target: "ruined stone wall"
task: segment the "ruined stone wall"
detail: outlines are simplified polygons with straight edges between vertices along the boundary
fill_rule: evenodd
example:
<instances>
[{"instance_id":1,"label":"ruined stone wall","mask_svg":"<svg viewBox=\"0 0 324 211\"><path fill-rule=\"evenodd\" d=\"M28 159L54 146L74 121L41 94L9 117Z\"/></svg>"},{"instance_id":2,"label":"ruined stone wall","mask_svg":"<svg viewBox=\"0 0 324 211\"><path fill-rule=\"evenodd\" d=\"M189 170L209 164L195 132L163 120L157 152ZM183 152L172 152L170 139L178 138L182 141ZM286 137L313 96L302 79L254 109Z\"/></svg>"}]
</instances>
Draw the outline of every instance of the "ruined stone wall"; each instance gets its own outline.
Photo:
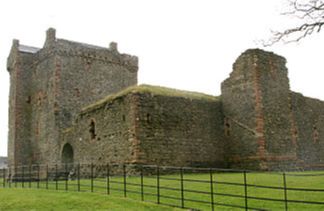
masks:
<instances>
[{"instance_id":1,"label":"ruined stone wall","mask_svg":"<svg viewBox=\"0 0 324 211\"><path fill-rule=\"evenodd\" d=\"M298 93L292 93L292 107L296 122L297 151L297 156L299 160L301 165L305 168L315 168L319 167L323 168L324 160L324 102L319 100L306 97Z\"/></svg>"},{"instance_id":2,"label":"ruined stone wall","mask_svg":"<svg viewBox=\"0 0 324 211\"><path fill-rule=\"evenodd\" d=\"M285 65L285 59L272 53L257 49L246 51L238 58L233 67L233 71L228 79L223 82L222 87L222 99L225 118L225 124L228 138L230 143L228 147L229 156L228 158L233 167L265 169L289 168L285 165L293 165L296 160L296 141L293 133L294 129L294 123L291 108L289 82Z\"/></svg>"},{"instance_id":3,"label":"ruined stone wall","mask_svg":"<svg viewBox=\"0 0 324 211\"><path fill-rule=\"evenodd\" d=\"M222 96L221 95L222 103L222 107L224 115L224 119L225 135L227 139L226 150L226 157L229 163L236 167L241 167L238 165L247 165L244 159L248 159L250 157L256 156L258 149L257 137L258 133L256 130L256 117L257 119L255 100L255 84L253 81L254 75L254 71L249 71L253 65L253 61L250 54L242 54L233 65L233 71L230 75L230 77L223 82L221 86Z\"/></svg>"},{"instance_id":4,"label":"ruined stone wall","mask_svg":"<svg viewBox=\"0 0 324 211\"><path fill-rule=\"evenodd\" d=\"M262 111L259 118L263 118L263 121L257 120L257 127L263 124L264 142L264 155L266 162L266 169L284 169L295 168L297 158L296 157L296 138L294 133L295 129L295 122L291 107L291 93L289 83L287 68L285 67L286 61L284 58L269 52L263 52L259 57L257 62L261 64L256 67L259 75L258 82L260 85L260 92Z\"/></svg>"},{"instance_id":5,"label":"ruined stone wall","mask_svg":"<svg viewBox=\"0 0 324 211\"><path fill-rule=\"evenodd\" d=\"M139 163L160 165L181 166L220 167L226 166L224 159L224 151L223 126L223 116L221 112L221 102L215 98L206 100L198 99L194 99L178 96L167 96L150 93L140 93L137 97L136 124L136 137L139 143Z\"/></svg>"},{"instance_id":6,"label":"ruined stone wall","mask_svg":"<svg viewBox=\"0 0 324 211\"><path fill-rule=\"evenodd\" d=\"M65 130L63 134L63 138L60 143L61 152L65 144L69 144L72 146L74 155L74 162L102 164L104 165L108 163L131 163L135 160L134 147L135 134L134 127L135 117L132 110L133 96L130 95L126 96L120 97L83 111L77 119L74 126Z\"/></svg>"}]
</instances>

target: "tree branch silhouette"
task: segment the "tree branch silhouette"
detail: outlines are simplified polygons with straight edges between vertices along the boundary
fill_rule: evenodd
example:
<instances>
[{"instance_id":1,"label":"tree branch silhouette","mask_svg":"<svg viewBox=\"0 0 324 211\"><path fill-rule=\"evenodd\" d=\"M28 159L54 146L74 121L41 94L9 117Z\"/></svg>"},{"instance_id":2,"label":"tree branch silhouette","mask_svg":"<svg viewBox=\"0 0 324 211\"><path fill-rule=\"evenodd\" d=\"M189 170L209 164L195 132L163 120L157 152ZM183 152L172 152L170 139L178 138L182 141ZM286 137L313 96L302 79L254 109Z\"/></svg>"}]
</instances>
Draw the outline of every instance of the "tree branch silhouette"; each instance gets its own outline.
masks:
<instances>
[{"instance_id":1,"label":"tree branch silhouette","mask_svg":"<svg viewBox=\"0 0 324 211\"><path fill-rule=\"evenodd\" d=\"M296 18L301 19L301 24L283 31L272 31L272 37L268 41L263 43L264 46L270 46L278 42L288 43L293 42L298 42L303 39L314 33L317 33L321 31L324 24L324 0L289 0L289 10L281 14L286 15L292 16Z\"/></svg>"}]
</instances>

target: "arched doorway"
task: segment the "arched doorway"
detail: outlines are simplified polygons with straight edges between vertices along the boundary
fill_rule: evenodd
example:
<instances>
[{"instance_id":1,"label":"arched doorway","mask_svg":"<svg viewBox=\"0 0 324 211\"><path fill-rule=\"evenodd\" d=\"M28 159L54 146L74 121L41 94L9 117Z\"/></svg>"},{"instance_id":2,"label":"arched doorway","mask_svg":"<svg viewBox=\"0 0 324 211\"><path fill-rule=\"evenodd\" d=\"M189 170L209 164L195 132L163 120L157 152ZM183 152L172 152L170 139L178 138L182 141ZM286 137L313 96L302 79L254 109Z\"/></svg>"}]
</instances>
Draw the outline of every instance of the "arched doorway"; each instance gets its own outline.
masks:
<instances>
[{"instance_id":1,"label":"arched doorway","mask_svg":"<svg viewBox=\"0 0 324 211\"><path fill-rule=\"evenodd\" d=\"M69 166L73 166L73 150L72 146L68 143L66 143L63 148L62 153L62 163L64 164L68 164Z\"/></svg>"}]
</instances>

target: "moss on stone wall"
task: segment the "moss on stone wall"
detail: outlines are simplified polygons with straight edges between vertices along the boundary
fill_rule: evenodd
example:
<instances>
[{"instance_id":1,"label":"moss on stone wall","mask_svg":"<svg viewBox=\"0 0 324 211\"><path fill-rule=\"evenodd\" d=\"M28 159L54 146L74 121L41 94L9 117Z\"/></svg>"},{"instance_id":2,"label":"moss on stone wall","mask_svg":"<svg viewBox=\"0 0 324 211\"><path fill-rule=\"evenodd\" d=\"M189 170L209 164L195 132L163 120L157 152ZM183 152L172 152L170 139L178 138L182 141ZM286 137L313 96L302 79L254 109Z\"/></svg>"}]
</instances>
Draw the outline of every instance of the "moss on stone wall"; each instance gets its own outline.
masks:
<instances>
[{"instance_id":1,"label":"moss on stone wall","mask_svg":"<svg viewBox=\"0 0 324 211\"><path fill-rule=\"evenodd\" d=\"M152 95L157 95L173 97L179 97L192 100L196 99L198 100L215 101L219 100L219 98L214 96L201 93L197 92L193 92L175 89L158 86L155 86L143 84L144 85L132 86L127 88L115 94L110 95L94 103L83 108L81 109L82 113L85 113L91 110L96 109L117 98L121 97L130 93L134 94L137 93L148 93Z\"/></svg>"},{"instance_id":2,"label":"moss on stone wall","mask_svg":"<svg viewBox=\"0 0 324 211\"><path fill-rule=\"evenodd\" d=\"M80 162L84 162L89 159L93 162L108 163L134 163L179 166L222 167L226 166L224 158L223 119L221 108L221 102L215 97L198 93L182 91L168 88L145 85L133 87L111 96L100 102L85 109L75 122L75 129L71 134L67 134L62 144L69 142L72 146L76 148L76 159ZM90 125L91 121L95 122L95 139L91 134L93 130Z\"/></svg>"}]
</instances>

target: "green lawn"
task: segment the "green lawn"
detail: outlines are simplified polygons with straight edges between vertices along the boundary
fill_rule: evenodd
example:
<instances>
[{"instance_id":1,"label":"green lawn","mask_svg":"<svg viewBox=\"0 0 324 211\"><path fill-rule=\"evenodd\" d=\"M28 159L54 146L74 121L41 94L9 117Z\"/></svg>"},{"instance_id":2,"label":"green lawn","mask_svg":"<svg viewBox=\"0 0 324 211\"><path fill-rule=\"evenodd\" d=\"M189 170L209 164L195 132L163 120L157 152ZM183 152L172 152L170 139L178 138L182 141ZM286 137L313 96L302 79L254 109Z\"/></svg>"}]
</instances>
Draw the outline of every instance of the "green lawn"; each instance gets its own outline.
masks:
<instances>
[{"instance_id":1,"label":"green lawn","mask_svg":"<svg viewBox=\"0 0 324 211\"><path fill-rule=\"evenodd\" d=\"M30 189L14 188L7 188L3 189L0 189L0 210L42 210L46 211L51 210L55 211L58 210L119 210L123 211L126 210L156 210L160 211L167 210L179 210L168 207L145 202L140 202L135 200L122 198L113 196L106 196L101 194L68 192L63 191L41 190Z\"/></svg>"},{"instance_id":2,"label":"green lawn","mask_svg":"<svg viewBox=\"0 0 324 211\"><path fill-rule=\"evenodd\" d=\"M48 192L41 190L42 196L58 195L67 200L86 194L87 197L105 201L106 203L110 203L111 196L120 197L124 197L124 191L126 188L126 198L135 200L125 202L126 207L131 207L130 210L141 210L147 207L158 210L153 204L142 204L141 200L164 204L171 204L175 206L200 209L201 210L211 210L212 206L211 203L212 199L210 194L211 188L209 173L201 174L193 174L184 172L183 177L183 182L181 183L179 174L165 175L161 175L158 180L156 176L145 176L143 179L143 190L141 187L141 178L138 176L132 176L126 177L126 187L122 177L99 178L92 180L80 180L80 186L78 184L78 180L68 181L50 181L47 185L44 181L37 184L36 182L30 183L12 183L11 187L17 187L17 189L11 189L19 193L30 187L34 189L38 188L43 189L47 188L53 190L59 189L59 192L52 191ZM271 210L284 210L286 205L283 201L279 201L285 199L285 191L282 189L284 182L282 174L272 173L247 173L247 196L252 198L248 198L248 207ZM215 210L242 210L239 208L217 205L221 204L239 206L245 207L245 198L244 175L241 173L213 173L212 176ZM320 202L324 202L324 172L303 172L301 173L291 173L286 175L286 188L309 188L323 191L313 191L287 190L287 200L299 200ZM287 204L289 210L324 210L324 205L316 205L291 202ZM96 201L91 199L80 204L82 208L87 209L88 204ZM278 201L261 200L253 199L253 197L269 198L273 199ZM118 206L112 210L126 209L117 207L124 203L117 202L116 204L107 206ZM254 187L254 185L270 186L278 189ZM136 202L143 207L133 207ZM121 201L121 198L113 198L113 201ZM0 188L0 192L4 190L9 191L8 188L4 189ZM308 174L311 176L299 176L302 174ZM69 203L61 206L73 205L73 203ZM89 193L91 191L102 194L97 194ZM81 192L88 192L86 193L78 193L79 187ZM4 196L0 195L1 202ZM160 189L158 192L157 185L159 185ZM92 204L91 208L97 209ZM168 207L168 211L174 208ZM93 183L93 189L90 188Z\"/></svg>"}]
</instances>

